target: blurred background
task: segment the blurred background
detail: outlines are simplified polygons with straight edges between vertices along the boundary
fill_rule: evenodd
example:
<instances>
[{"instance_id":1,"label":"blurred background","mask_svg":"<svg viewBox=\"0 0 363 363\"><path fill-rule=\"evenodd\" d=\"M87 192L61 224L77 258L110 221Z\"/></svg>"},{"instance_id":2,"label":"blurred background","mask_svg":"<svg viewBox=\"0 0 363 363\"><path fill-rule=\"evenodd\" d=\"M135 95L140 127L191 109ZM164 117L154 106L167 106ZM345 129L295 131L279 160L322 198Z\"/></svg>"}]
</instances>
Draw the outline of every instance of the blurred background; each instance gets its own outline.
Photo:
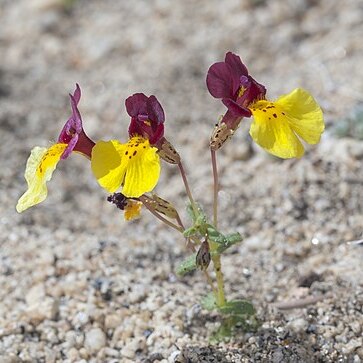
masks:
<instances>
[{"instance_id":1,"label":"blurred background","mask_svg":"<svg viewBox=\"0 0 363 363\"><path fill-rule=\"evenodd\" d=\"M90 171L88 161L77 155L60 163L49 186L49 196L45 202L20 215L15 212L16 201L27 187L23 175L27 157L34 146L46 146L56 139L70 112L68 93L73 92L76 81L82 88L80 108L86 133L94 140L115 138L126 142L129 119L123 101L137 91L156 95L166 112L166 135L181 154L196 198L211 213L212 183L208 145L213 126L224 111L224 106L209 95L204 81L210 64L222 60L228 50L238 53L254 78L266 86L271 100L300 86L309 90L323 107L327 128L319 145L311 148L301 160L279 161L252 144L248 134L249 120L245 120L231 142L222 149L218 156L222 178L220 197L221 227L227 232L238 230L246 240L225 257L226 288L229 296L248 298L254 302L264 323L263 329L249 336L238 335L232 343L220 345L221 361L242 361L260 355L276 361L336 361L342 359L357 362L363 359L362 323L363 279L361 268L362 246L345 244L363 237L363 47L363 2L359 0L334 1L310 0L149 1L39 0L0 0L0 143L1 157L0 180L0 281L0 356L4 362L107 361L174 361L179 349L208 346L208 335L216 325L216 317L203 311L195 303L208 291L200 273L179 280L174 276L174 268L187 254L182 237L164 227L144 211L141 220L125 224L122 214L107 202L105 192L99 188ZM185 221L186 196L177 169L166 164L156 193L176 204ZM328 292L334 296L310 308L282 314L271 308L277 301ZM282 349L284 335L293 349Z\"/></svg>"}]
</instances>

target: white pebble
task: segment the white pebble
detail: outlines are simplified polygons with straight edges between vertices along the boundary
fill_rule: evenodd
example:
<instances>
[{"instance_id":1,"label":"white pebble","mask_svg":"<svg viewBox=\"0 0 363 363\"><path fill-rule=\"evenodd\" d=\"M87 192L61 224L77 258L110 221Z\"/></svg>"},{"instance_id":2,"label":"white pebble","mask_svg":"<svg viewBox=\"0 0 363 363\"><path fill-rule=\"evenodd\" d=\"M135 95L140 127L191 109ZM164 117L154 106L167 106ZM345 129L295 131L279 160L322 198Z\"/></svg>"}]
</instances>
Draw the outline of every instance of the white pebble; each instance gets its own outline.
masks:
<instances>
[{"instance_id":1,"label":"white pebble","mask_svg":"<svg viewBox=\"0 0 363 363\"><path fill-rule=\"evenodd\" d=\"M95 328L90 330L90 331L86 333L85 341L85 345L88 350L92 353L96 353L97 352L103 347L106 345L106 337L103 331L99 328Z\"/></svg>"}]
</instances>

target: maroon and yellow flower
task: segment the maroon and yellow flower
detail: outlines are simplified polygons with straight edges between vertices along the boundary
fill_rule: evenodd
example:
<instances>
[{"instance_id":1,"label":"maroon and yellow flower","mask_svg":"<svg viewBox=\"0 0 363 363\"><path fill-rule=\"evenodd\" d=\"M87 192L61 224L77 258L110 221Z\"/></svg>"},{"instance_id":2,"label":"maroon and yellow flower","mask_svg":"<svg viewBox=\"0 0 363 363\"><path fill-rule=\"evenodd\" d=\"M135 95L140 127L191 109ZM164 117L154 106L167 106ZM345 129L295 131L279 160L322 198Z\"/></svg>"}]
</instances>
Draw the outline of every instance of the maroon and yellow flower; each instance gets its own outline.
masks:
<instances>
[{"instance_id":1,"label":"maroon and yellow flower","mask_svg":"<svg viewBox=\"0 0 363 363\"><path fill-rule=\"evenodd\" d=\"M157 153L158 149L154 146L163 138L164 126L163 128L164 117L164 113L162 108L155 96L148 97L141 93L129 97L126 101L126 108L131 117L131 121L129 129L129 141L124 144L116 140L97 142L92 151L91 164L93 172L100 185L109 192L113 193L122 187L122 194L128 198L137 198L147 192L151 191L156 185L158 181L160 173L160 159Z\"/></svg>"},{"instance_id":2,"label":"maroon and yellow flower","mask_svg":"<svg viewBox=\"0 0 363 363\"><path fill-rule=\"evenodd\" d=\"M228 52L225 57L225 61L213 64L208 71L207 80L207 87L213 97L221 99L223 103L228 109L221 121L233 133L243 118L253 116L253 121L250 128L250 135L257 144L273 155L283 158L301 157L304 153L304 147L301 140L311 144L318 143L324 128L323 114L321 108L311 95L304 89L298 88L286 95L281 96L274 102L266 100L266 88L251 77L238 55Z\"/></svg>"},{"instance_id":3,"label":"maroon and yellow flower","mask_svg":"<svg viewBox=\"0 0 363 363\"><path fill-rule=\"evenodd\" d=\"M28 189L20 198L17 204L16 209L19 213L45 200L47 196L48 192L46 183L50 180L55 169L60 159L65 159L74 151L80 153L89 159L91 158L91 153L94 143L85 133L82 126L82 120L77 106L81 96L81 91L78 83L73 95L70 94L70 99L72 110L72 114L65 124L58 138L58 142L52 145L48 148L44 147L34 147L27 162L25 173L25 178L28 185Z\"/></svg>"}]
</instances>

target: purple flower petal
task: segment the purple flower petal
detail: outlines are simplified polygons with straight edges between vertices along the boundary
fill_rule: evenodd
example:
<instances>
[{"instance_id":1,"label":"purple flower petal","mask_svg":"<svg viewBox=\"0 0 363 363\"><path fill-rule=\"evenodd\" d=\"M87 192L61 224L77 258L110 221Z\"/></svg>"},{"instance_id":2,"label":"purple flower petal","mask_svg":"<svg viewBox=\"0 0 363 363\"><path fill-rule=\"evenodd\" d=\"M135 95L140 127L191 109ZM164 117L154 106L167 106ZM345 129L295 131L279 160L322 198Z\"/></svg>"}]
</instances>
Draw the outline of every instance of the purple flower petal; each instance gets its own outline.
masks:
<instances>
[{"instance_id":1,"label":"purple flower petal","mask_svg":"<svg viewBox=\"0 0 363 363\"><path fill-rule=\"evenodd\" d=\"M130 137L137 135L143 136L143 133L140 127L140 123L138 121L136 117L132 117L131 120L128 131Z\"/></svg>"},{"instance_id":2,"label":"purple flower petal","mask_svg":"<svg viewBox=\"0 0 363 363\"><path fill-rule=\"evenodd\" d=\"M126 99L125 104L127 112L131 117L136 117L140 114L147 114L147 108L146 104L148 99L148 97L142 93L136 93Z\"/></svg>"},{"instance_id":3,"label":"purple flower petal","mask_svg":"<svg viewBox=\"0 0 363 363\"><path fill-rule=\"evenodd\" d=\"M248 75L248 71L246 67L242 62L239 56L231 52L227 52L225 56L225 63L226 63L230 66L233 73L235 77L239 79L242 75L246 76Z\"/></svg>"},{"instance_id":4,"label":"purple flower petal","mask_svg":"<svg viewBox=\"0 0 363 363\"><path fill-rule=\"evenodd\" d=\"M77 106L79 101L77 102L73 95L68 95L70 96L72 111L72 126L75 130L78 135L82 130L82 121L80 113Z\"/></svg>"},{"instance_id":5,"label":"purple flower petal","mask_svg":"<svg viewBox=\"0 0 363 363\"><path fill-rule=\"evenodd\" d=\"M66 148L61 156L61 159L66 159L71 154L75 147L78 141L79 136L77 135L79 134L75 134L70 140Z\"/></svg>"},{"instance_id":6,"label":"purple flower petal","mask_svg":"<svg viewBox=\"0 0 363 363\"><path fill-rule=\"evenodd\" d=\"M165 116L164 111L161 105L157 99L154 95L152 95L148 98L147 105L147 112L149 116L150 120L154 121L157 124L164 123L165 119Z\"/></svg>"},{"instance_id":7,"label":"purple flower petal","mask_svg":"<svg viewBox=\"0 0 363 363\"><path fill-rule=\"evenodd\" d=\"M212 96L216 98L233 98L235 93L236 83L232 74L231 67L224 62L219 62L214 64L209 68L206 81L208 89Z\"/></svg>"},{"instance_id":8,"label":"purple flower petal","mask_svg":"<svg viewBox=\"0 0 363 363\"><path fill-rule=\"evenodd\" d=\"M248 81L247 86L243 86L246 88L244 92L241 97L238 97L237 102L239 104L243 107L248 107L249 105L257 100L264 99L266 94L266 88L253 79L251 76L248 76Z\"/></svg>"},{"instance_id":9,"label":"purple flower petal","mask_svg":"<svg viewBox=\"0 0 363 363\"><path fill-rule=\"evenodd\" d=\"M126 108L128 113L131 117L131 121L129 127L129 136L132 137L136 135L139 135L145 138L149 139L150 144L155 145L164 136L164 128L163 123L165 120L165 115L161 105L155 96L148 97L142 93L138 93L129 97L125 102Z\"/></svg>"},{"instance_id":10,"label":"purple flower petal","mask_svg":"<svg viewBox=\"0 0 363 363\"><path fill-rule=\"evenodd\" d=\"M78 84L76 84L76 88L72 96L70 93L70 101L72 110L72 114L63 127L60 134L58 138L58 142L67 144L67 146L61 157L62 159L66 159L73 151L78 151L89 157L91 156L91 152L94 142L88 138L83 129L81 116L77 106L80 100L81 94L81 90Z\"/></svg>"},{"instance_id":11,"label":"purple flower petal","mask_svg":"<svg viewBox=\"0 0 363 363\"><path fill-rule=\"evenodd\" d=\"M160 139L164 136L164 124L162 123L157 126L157 127L151 135L149 139L150 144L153 145L157 144Z\"/></svg>"},{"instance_id":12,"label":"purple flower petal","mask_svg":"<svg viewBox=\"0 0 363 363\"><path fill-rule=\"evenodd\" d=\"M78 83L76 83L76 88L73 94L73 97L76 103L77 106L79 102L81 97L81 91L80 87Z\"/></svg>"},{"instance_id":13,"label":"purple flower petal","mask_svg":"<svg viewBox=\"0 0 363 363\"><path fill-rule=\"evenodd\" d=\"M223 104L227 107L231 114L236 117L250 117L251 115L251 111L247 108L242 107L239 105L234 101L230 99L222 99Z\"/></svg>"}]
</instances>

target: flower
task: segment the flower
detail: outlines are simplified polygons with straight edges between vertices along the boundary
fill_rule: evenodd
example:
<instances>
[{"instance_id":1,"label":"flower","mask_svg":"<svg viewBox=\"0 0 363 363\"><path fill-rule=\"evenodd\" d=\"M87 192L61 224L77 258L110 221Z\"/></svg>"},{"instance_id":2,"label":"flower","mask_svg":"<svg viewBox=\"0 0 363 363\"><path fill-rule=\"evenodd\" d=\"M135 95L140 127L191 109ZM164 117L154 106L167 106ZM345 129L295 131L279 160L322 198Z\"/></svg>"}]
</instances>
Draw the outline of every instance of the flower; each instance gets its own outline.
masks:
<instances>
[{"instance_id":1,"label":"flower","mask_svg":"<svg viewBox=\"0 0 363 363\"><path fill-rule=\"evenodd\" d=\"M127 112L131 117L131 121L129 127L129 134L130 138L136 135L148 139L151 145L157 145L162 139L164 135L164 127L165 115L162 106L154 95L148 97L142 93L136 93L126 99L125 103Z\"/></svg>"},{"instance_id":2,"label":"flower","mask_svg":"<svg viewBox=\"0 0 363 363\"><path fill-rule=\"evenodd\" d=\"M268 152L281 158L288 158L301 157L304 153L304 147L300 139L310 144L317 144L324 129L323 113L319 105L306 90L298 88L286 95L280 96L274 103L265 99L266 91L265 87L254 80L248 73L239 56L228 51L224 62L215 63L210 67L207 77L207 87L214 98L220 98L228 110L217 127L211 139L211 148L218 149L230 137L238 126L243 117L254 117L250 130L250 134L253 140Z\"/></svg>"},{"instance_id":3,"label":"flower","mask_svg":"<svg viewBox=\"0 0 363 363\"><path fill-rule=\"evenodd\" d=\"M157 183L160 173L160 162L156 147L152 147L148 139L140 136L132 136L125 145L116 140L97 142L92 150L91 163L92 170L99 184L109 192L113 193L122 186L122 194L128 198L137 198L143 194L152 190Z\"/></svg>"},{"instance_id":4,"label":"flower","mask_svg":"<svg viewBox=\"0 0 363 363\"><path fill-rule=\"evenodd\" d=\"M91 164L92 170L98 182L103 188L112 193L122 187L122 194L127 198L137 198L145 193L150 191L156 186L160 173L160 159L158 153L158 149L166 141L164 137L164 125L165 117L163 109L154 95L148 97L142 93L136 93L126 99L125 104L127 112L131 116L131 120L128 131L129 135L129 141L123 144L116 140L97 142L92 151Z\"/></svg>"},{"instance_id":5,"label":"flower","mask_svg":"<svg viewBox=\"0 0 363 363\"><path fill-rule=\"evenodd\" d=\"M72 115L65 124L58 138L58 142L52 145L48 148L44 147L35 147L33 148L26 164L25 177L28 187L27 191L21 196L17 203L16 210L20 213L33 206L45 200L47 196L48 192L46 183L51 180L53 173L60 159L65 159L70 155L72 151L78 152L90 159L91 155L91 150L95 143L87 137L83 129L81 116L77 107L81 96L81 91L78 83L73 95L70 94L70 99L72 110Z\"/></svg>"}]
</instances>

